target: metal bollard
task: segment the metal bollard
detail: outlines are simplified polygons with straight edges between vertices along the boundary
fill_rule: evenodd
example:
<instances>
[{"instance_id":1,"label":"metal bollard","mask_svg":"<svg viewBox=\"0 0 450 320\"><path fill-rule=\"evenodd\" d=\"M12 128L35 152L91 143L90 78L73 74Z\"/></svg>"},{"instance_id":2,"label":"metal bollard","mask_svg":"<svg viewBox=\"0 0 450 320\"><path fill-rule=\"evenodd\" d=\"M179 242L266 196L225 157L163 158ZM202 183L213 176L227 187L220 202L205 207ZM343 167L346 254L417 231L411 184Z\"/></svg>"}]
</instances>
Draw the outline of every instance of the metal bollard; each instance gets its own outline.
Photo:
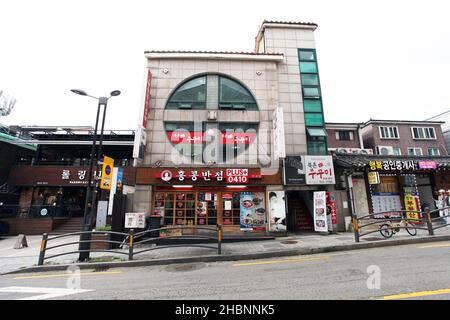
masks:
<instances>
[{"instance_id":1,"label":"metal bollard","mask_svg":"<svg viewBox=\"0 0 450 320\"><path fill-rule=\"evenodd\" d=\"M221 254L221 250L222 236L222 225L220 224L217 225L218 231L218 252L219 256Z\"/></svg>"},{"instance_id":2,"label":"metal bollard","mask_svg":"<svg viewBox=\"0 0 450 320\"><path fill-rule=\"evenodd\" d=\"M134 238L134 230L132 229L130 230L129 239L129 260L133 260L133 254Z\"/></svg>"},{"instance_id":3,"label":"metal bollard","mask_svg":"<svg viewBox=\"0 0 450 320\"><path fill-rule=\"evenodd\" d=\"M434 232L432 224L431 213L429 210L427 213L427 224L429 235L432 236L434 235Z\"/></svg>"},{"instance_id":4,"label":"metal bollard","mask_svg":"<svg viewBox=\"0 0 450 320\"><path fill-rule=\"evenodd\" d=\"M352 223L354 231L355 242L359 242L360 241L359 236L359 226L357 218L354 214L352 217Z\"/></svg>"},{"instance_id":5,"label":"metal bollard","mask_svg":"<svg viewBox=\"0 0 450 320\"><path fill-rule=\"evenodd\" d=\"M43 236L41 243L40 252L39 256L38 265L42 265L44 264L45 256L45 252L47 244L48 236L48 234L46 233L44 233Z\"/></svg>"}]
</instances>

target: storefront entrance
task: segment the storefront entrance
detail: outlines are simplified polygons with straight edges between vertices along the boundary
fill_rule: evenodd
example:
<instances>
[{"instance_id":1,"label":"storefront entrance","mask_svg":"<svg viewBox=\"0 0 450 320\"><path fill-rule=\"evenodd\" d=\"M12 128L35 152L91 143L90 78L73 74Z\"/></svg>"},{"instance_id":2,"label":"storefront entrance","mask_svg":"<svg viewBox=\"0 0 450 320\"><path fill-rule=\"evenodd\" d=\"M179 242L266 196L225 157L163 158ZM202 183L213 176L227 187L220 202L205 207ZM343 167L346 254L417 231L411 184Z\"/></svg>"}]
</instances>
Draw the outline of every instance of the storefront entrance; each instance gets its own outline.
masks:
<instances>
[{"instance_id":1,"label":"storefront entrance","mask_svg":"<svg viewBox=\"0 0 450 320\"><path fill-rule=\"evenodd\" d=\"M230 227L235 230L262 231L266 231L266 214L265 193L264 188L243 188L235 190L230 190L212 187L207 189L195 188L191 188L188 190L181 190L165 189L156 187L153 197L153 203L152 212L163 217L164 225L212 225L221 224L225 227Z\"/></svg>"},{"instance_id":2,"label":"storefront entrance","mask_svg":"<svg viewBox=\"0 0 450 320\"><path fill-rule=\"evenodd\" d=\"M314 231L314 227L312 215L310 214L309 210L304 201L299 191L290 191L287 193L288 209L288 232L295 232Z\"/></svg>"}]
</instances>

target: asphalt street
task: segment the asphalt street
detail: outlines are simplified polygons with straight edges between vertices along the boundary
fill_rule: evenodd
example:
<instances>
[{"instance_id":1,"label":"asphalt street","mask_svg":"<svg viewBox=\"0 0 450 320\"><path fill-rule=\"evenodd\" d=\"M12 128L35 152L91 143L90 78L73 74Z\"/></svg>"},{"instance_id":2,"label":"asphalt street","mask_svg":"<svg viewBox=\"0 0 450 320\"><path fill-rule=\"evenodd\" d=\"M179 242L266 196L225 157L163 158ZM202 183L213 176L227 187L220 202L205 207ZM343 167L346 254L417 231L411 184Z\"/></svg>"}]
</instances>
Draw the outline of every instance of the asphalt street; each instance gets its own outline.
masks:
<instances>
[{"instance_id":1,"label":"asphalt street","mask_svg":"<svg viewBox=\"0 0 450 320\"><path fill-rule=\"evenodd\" d=\"M360 250L284 258L229 262L181 264L162 266L100 270L82 270L80 278L76 276L76 271L24 274L13 274L0 276L0 299L190 299L270 300L277 299L385 299L450 299L450 242L435 242L430 243Z\"/></svg>"}]
</instances>

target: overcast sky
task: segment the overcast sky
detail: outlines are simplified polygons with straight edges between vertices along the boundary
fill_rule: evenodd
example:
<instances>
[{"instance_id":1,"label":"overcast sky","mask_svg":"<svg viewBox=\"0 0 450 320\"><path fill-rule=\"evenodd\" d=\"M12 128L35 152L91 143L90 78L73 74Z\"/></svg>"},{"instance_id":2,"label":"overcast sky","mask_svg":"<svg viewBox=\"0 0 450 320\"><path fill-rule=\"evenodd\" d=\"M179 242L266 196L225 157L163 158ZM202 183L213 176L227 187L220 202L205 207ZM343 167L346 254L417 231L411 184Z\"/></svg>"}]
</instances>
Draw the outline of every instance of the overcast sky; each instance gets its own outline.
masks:
<instances>
[{"instance_id":1,"label":"overcast sky","mask_svg":"<svg viewBox=\"0 0 450 320\"><path fill-rule=\"evenodd\" d=\"M204 0L127 1L107 0L3 0L0 9L0 89L16 97L17 103L10 116L0 118L0 123L28 125L95 125L96 100L72 94L70 88L80 88L95 96L108 95L111 90L122 90L122 95L109 100L106 126L110 129L135 129L141 104L146 62L144 56L144 50L199 50L254 51L254 39L263 20L314 22L319 24L315 34L326 122L353 122L380 119L422 120L450 109L450 2L446 0L409 1L317 0L263 0L255 1L233 0L220 1Z\"/></svg>"}]
</instances>

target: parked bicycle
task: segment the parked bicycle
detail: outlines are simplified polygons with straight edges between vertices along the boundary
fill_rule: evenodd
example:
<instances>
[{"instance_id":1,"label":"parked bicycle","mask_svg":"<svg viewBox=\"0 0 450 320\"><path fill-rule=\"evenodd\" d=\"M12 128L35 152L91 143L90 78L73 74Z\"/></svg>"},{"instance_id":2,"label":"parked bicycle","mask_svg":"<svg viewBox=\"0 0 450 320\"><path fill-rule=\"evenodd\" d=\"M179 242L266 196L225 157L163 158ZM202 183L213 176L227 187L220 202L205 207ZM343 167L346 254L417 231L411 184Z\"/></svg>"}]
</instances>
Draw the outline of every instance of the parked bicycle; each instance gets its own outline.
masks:
<instances>
[{"instance_id":1,"label":"parked bicycle","mask_svg":"<svg viewBox=\"0 0 450 320\"><path fill-rule=\"evenodd\" d=\"M411 236L413 236L417 235L417 230L414 224L409 221L403 219L398 222L386 221L388 222L381 225L380 224L379 230L382 236L386 238L389 238L396 233L400 232L400 228L404 228ZM389 219L390 217L388 216L384 216Z\"/></svg>"}]
</instances>

